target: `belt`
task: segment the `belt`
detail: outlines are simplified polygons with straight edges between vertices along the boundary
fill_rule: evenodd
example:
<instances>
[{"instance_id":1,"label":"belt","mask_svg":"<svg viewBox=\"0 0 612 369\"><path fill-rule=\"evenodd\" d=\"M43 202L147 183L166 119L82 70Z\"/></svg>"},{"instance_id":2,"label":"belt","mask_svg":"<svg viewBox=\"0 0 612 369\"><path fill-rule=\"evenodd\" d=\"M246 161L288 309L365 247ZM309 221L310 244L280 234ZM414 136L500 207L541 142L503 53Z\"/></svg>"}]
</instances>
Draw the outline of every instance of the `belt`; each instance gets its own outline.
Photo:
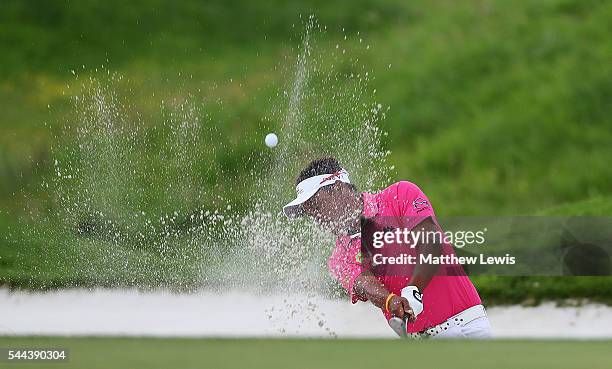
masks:
<instances>
[{"instance_id":1,"label":"belt","mask_svg":"<svg viewBox=\"0 0 612 369\"><path fill-rule=\"evenodd\" d=\"M487 316L483 305L475 305L453 316L440 324L425 329L416 333L409 333L409 337L420 339L433 337L448 329L452 324L460 326L464 326L476 319Z\"/></svg>"}]
</instances>

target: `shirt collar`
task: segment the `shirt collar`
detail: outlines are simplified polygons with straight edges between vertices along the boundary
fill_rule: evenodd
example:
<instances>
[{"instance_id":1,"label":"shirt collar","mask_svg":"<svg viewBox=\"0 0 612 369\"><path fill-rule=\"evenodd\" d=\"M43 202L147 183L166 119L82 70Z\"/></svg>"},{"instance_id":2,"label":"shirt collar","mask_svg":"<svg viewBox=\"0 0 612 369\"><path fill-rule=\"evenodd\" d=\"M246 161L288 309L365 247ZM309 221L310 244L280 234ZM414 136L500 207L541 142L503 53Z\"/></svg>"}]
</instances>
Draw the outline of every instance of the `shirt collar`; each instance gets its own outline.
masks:
<instances>
[{"instance_id":1,"label":"shirt collar","mask_svg":"<svg viewBox=\"0 0 612 369\"><path fill-rule=\"evenodd\" d=\"M367 218L370 218L376 216L378 212L378 199L377 194L372 194L364 192L361 194L363 202L363 211L362 215ZM351 240L361 236L361 232L360 232L346 236Z\"/></svg>"}]
</instances>

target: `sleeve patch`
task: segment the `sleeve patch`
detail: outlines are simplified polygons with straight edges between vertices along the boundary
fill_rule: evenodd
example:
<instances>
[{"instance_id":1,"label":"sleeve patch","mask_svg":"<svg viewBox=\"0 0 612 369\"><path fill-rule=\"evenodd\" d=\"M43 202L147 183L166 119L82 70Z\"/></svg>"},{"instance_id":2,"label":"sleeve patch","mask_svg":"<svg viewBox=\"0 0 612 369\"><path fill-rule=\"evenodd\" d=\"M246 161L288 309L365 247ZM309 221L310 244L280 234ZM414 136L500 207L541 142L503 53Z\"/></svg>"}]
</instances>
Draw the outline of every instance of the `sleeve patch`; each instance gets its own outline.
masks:
<instances>
[{"instance_id":1,"label":"sleeve patch","mask_svg":"<svg viewBox=\"0 0 612 369\"><path fill-rule=\"evenodd\" d=\"M421 197L417 197L414 201L413 199L413 209L418 213L429 208L429 204L427 200Z\"/></svg>"}]
</instances>

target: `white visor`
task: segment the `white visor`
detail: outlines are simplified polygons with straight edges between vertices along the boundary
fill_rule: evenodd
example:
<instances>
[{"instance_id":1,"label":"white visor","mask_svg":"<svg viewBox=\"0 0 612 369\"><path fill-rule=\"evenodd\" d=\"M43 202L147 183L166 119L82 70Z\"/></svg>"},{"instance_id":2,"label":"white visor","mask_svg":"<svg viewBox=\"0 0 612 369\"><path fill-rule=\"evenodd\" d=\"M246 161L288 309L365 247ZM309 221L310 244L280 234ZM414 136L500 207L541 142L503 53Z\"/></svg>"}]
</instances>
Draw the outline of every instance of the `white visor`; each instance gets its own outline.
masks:
<instances>
[{"instance_id":1,"label":"white visor","mask_svg":"<svg viewBox=\"0 0 612 369\"><path fill-rule=\"evenodd\" d=\"M334 184L337 181L339 181L350 184L348 173L346 170L342 169L337 172L329 174L323 174L308 178L300 182L296 187L297 197L292 201L283 207L283 211L286 216L290 218L295 218L303 215L302 204L316 194L319 189L328 185Z\"/></svg>"}]
</instances>

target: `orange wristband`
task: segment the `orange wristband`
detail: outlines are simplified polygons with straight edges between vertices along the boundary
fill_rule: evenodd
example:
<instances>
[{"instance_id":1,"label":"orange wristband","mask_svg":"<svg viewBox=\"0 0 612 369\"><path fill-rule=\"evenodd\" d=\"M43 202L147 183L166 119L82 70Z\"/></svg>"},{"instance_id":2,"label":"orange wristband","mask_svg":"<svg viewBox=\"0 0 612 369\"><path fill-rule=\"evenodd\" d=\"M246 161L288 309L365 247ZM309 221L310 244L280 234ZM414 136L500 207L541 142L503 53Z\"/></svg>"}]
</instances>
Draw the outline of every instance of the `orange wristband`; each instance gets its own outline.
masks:
<instances>
[{"instance_id":1,"label":"orange wristband","mask_svg":"<svg viewBox=\"0 0 612 369\"><path fill-rule=\"evenodd\" d=\"M385 308L386 312L389 312L389 303L393 296L397 296L393 293L390 293L386 299L385 304Z\"/></svg>"}]
</instances>

